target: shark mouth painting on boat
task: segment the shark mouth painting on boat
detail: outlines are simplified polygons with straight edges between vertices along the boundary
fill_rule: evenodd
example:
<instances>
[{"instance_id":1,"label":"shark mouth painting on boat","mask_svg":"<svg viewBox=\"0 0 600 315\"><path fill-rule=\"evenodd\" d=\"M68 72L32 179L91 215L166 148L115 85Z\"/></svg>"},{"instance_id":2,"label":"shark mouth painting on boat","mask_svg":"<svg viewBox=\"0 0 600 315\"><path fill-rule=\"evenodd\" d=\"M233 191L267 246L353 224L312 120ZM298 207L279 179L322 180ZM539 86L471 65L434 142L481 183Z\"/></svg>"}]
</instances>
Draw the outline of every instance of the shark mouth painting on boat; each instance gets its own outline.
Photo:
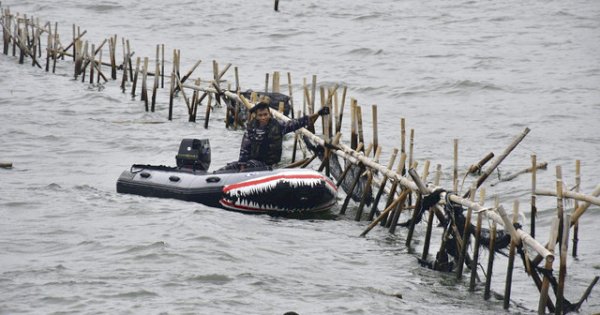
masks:
<instances>
[{"instance_id":1,"label":"shark mouth painting on boat","mask_svg":"<svg viewBox=\"0 0 600 315\"><path fill-rule=\"evenodd\" d=\"M304 170L295 172L289 172L269 175L229 185L223 188L223 196L220 203L223 207L239 211L258 213L268 213L292 211L318 212L329 209L336 203L337 187L330 179L315 171Z\"/></svg>"}]
</instances>

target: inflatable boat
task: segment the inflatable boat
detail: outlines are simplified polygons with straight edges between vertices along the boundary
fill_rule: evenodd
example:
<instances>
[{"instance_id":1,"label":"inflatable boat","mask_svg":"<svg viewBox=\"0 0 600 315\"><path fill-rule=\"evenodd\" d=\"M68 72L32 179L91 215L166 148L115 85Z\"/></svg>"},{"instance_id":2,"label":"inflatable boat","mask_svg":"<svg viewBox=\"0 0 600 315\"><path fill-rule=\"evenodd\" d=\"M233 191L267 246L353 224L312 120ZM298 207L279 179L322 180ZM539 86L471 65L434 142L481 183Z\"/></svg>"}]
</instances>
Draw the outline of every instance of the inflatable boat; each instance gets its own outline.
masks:
<instances>
[{"instance_id":1,"label":"inflatable boat","mask_svg":"<svg viewBox=\"0 0 600 315\"><path fill-rule=\"evenodd\" d=\"M133 164L129 170L123 171L117 181L117 192L151 197L170 198L196 202L210 206L241 212L288 216L299 216L324 212L336 204L337 187L329 178L316 171L308 169L279 169L263 168L247 169L243 171L227 170L208 171L210 163L210 146L207 140L183 139L176 159L177 167Z\"/></svg>"}]
</instances>

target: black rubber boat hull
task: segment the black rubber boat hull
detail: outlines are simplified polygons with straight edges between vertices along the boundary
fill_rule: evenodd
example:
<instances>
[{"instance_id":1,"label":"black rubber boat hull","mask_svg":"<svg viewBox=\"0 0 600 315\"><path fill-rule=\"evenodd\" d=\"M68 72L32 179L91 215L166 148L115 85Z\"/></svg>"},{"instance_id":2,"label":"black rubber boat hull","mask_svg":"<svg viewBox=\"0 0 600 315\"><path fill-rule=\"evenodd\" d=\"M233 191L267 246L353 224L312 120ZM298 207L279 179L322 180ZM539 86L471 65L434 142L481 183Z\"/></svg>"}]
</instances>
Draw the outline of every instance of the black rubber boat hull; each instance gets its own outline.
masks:
<instances>
[{"instance_id":1,"label":"black rubber boat hull","mask_svg":"<svg viewBox=\"0 0 600 315\"><path fill-rule=\"evenodd\" d=\"M131 169L123 172L117 181L116 192L150 197L169 198L195 202L212 207L216 207L239 212L291 216L323 212L328 210L336 204L337 188L331 180L318 172L306 169L289 169L263 170L240 172L207 172L161 166L141 165L134 165Z\"/></svg>"}]
</instances>

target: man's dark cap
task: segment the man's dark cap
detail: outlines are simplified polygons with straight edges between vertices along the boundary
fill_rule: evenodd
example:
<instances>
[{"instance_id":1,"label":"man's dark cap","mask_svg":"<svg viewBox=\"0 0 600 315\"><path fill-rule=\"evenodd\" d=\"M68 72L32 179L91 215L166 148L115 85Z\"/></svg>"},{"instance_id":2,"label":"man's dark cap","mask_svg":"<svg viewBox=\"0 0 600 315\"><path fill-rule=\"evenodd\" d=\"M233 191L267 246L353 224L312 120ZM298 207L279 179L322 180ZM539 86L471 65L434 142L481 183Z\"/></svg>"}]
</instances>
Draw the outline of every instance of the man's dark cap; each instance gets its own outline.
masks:
<instances>
[{"instance_id":1,"label":"man's dark cap","mask_svg":"<svg viewBox=\"0 0 600 315\"><path fill-rule=\"evenodd\" d=\"M269 104L263 102L259 102L250 109L251 114L252 113L255 113L257 110L262 109L268 109L270 107Z\"/></svg>"}]
</instances>

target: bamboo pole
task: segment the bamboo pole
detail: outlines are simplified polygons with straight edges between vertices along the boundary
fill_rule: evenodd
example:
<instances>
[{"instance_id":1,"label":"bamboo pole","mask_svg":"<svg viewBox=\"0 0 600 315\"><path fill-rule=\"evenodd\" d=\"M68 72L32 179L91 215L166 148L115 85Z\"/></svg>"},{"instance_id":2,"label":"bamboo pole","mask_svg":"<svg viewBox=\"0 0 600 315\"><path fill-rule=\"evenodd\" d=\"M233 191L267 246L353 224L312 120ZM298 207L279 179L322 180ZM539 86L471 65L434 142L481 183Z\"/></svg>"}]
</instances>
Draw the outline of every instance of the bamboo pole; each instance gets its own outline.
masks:
<instances>
[{"instance_id":1,"label":"bamboo pole","mask_svg":"<svg viewBox=\"0 0 600 315\"><path fill-rule=\"evenodd\" d=\"M96 61L95 60L95 46L93 43L91 46L90 71L90 74L89 83L92 84L94 83L94 70Z\"/></svg>"},{"instance_id":2,"label":"bamboo pole","mask_svg":"<svg viewBox=\"0 0 600 315\"><path fill-rule=\"evenodd\" d=\"M114 37L111 37L109 41L109 52L111 71L111 78L116 81L117 77L116 56L117 35L115 33ZM144 77L144 84L145 82L146 81ZM147 98L146 100L145 98L146 102L147 104ZM147 68L146 66L146 70L147 72Z\"/></svg>"},{"instance_id":3,"label":"bamboo pole","mask_svg":"<svg viewBox=\"0 0 600 315\"><path fill-rule=\"evenodd\" d=\"M530 235L535 238L535 229L536 225L535 222L537 214L536 200L536 196L535 192L536 190L537 168L535 167L537 164L537 159L535 154L531 155L532 169L531 195L531 199L530 230Z\"/></svg>"},{"instance_id":4,"label":"bamboo pole","mask_svg":"<svg viewBox=\"0 0 600 315\"><path fill-rule=\"evenodd\" d=\"M98 62L96 65L97 70L97 75L96 82L99 83L100 83L100 79L102 76L103 75L101 70L102 62L102 50L100 50L98 54Z\"/></svg>"},{"instance_id":5,"label":"bamboo pole","mask_svg":"<svg viewBox=\"0 0 600 315\"><path fill-rule=\"evenodd\" d=\"M576 221L573 226L573 242L572 255L573 257L577 257L578 235L579 226L578 221ZM575 174L576 174L575 178L576 184L575 192L578 193L580 192L581 181L580 164L580 160L576 160ZM578 200L574 200L574 209L577 209L579 207Z\"/></svg>"},{"instance_id":6,"label":"bamboo pole","mask_svg":"<svg viewBox=\"0 0 600 315\"><path fill-rule=\"evenodd\" d=\"M265 94L268 93L269 79L269 73L266 73L265 76L265 88L264 92Z\"/></svg>"},{"instance_id":7,"label":"bamboo pole","mask_svg":"<svg viewBox=\"0 0 600 315\"><path fill-rule=\"evenodd\" d=\"M364 206L369 195L370 196L371 195L373 176L372 171L368 169L367 174L367 181L365 190L358 207L357 210L355 217L355 221L360 221L363 211ZM377 151L381 151L381 147L378 147Z\"/></svg>"},{"instance_id":8,"label":"bamboo pole","mask_svg":"<svg viewBox=\"0 0 600 315\"><path fill-rule=\"evenodd\" d=\"M458 139L453 139L453 187L453 191L457 193L458 193Z\"/></svg>"},{"instance_id":9,"label":"bamboo pole","mask_svg":"<svg viewBox=\"0 0 600 315\"><path fill-rule=\"evenodd\" d=\"M484 300L488 300L490 298L491 286L491 281L493 273L493 267L495 252L496 235L496 231L497 227L495 222L492 222L492 225L490 234L491 240L490 238L489 250L488 263L486 275L486 279L484 293Z\"/></svg>"},{"instance_id":10,"label":"bamboo pole","mask_svg":"<svg viewBox=\"0 0 600 315\"><path fill-rule=\"evenodd\" d=\"M46 57L46 62L45 71L48 72L49 72L49 68L50 56L53 49L53 44L52 39L53 37L50 30L50 32L48 32L47 40ZM75 50L75 45L74 48Z\"/></svg>"},{"instance_id":11,"label":"bamboo pole","mask_svg":"<svg viewBox=\"0 0 600 315\"><path fill-rule=\"evenodd\" d=\"M476 186L480 187L481 185L498 166L516 147L524 138L530 131L530 128L525 128L524 131L515 138L513 140L509 145L494 161L482 174L478 179ZM466 198L468 196L462 196Z\"/></svg>"},{"instance_id":12,"label":"bamboo pole","mask_svg":"<svg viewBox=\"0 0 600 315\"><path fill-rule=\"evenodd\" d=\"M570 221L571 226L575 224L581 216L582 216L592 203L587 201L580 205L573 213L571 217L571 223ZM600 195L600 183L590 195L585 198L579 198L582 199L592 198L596 197ZM535 265L539 264L543 258L541 254L538 251L538 255L533 259L532 264ZM568 192L563 192L563 195L570 196L575 193L567 191ZM555 196L555 192L545 191L548 195ZM548 245L546 243L546 248Z\"/></svg>"},{"instance_id":13,"label":"bamboo pole","mask_svg":"<svg viewBox=\"0 0 600 315\"><path fill-rule=\"evenodd\" d=\"M423 196L428 194L428 191L424 183L427 179L429 171L430 161L426 160L424 164L423 173L421 179L413 168L411 173L409 169L410 176L419 188L420 195ZM421 206L421 197L416 202L413 211L405 244L409 248L410 248L413 236L415 225L416 227L417 216L419 215Z\"/></svg>"},{"instance_id":14,"label":"bamboo pole","mask_svg":"<svg viewBox=\"0 0 600 315\"><path fill-rule=\"evenodd\" d=\"M290 108L291 117L294 118L295 118L294 114L295 114L294 104L292 82L291 73L289 72L287 72L288 86L288 92Z\"/></svg>"},{"instance_id":15,"label":"bamboo pole","mask_svg":"<svg viewBox=\"0 0 600 315\"><path fill-rule=\"evenodd\" d=\"M52 73L55 73L56 67L57 56L58 42L58 24L59 23L55 22L54 32L53 34L54 36L53 41L54 47L52 56L53 58Z\"/></svg>"},{"instance_id":16,"label":"bamboo pole","mask_svg":"<svg viewBox=\"0 0 600 315\"><path fill-rule=\"evenodd\" d=\"M121 89L124 94L126 90L126 83L128 80L128 64L129 54L126 50L126 46L124 42L124 37L123 39L123 53L124 57L123 62L123 71L121 85Z\"/></svg>"},{"instance_id":17,"label":"bamboo pole","mask_svg":"<svg viewBox=\"0 0 600 315\"><path fill-rule=\"evenodd\" d=\"M403 190L399 197L394 200L391 204L387 206L375 220L369 224L369 225L360 235L360 237L364 237L367 234L379 223L385 218L386 218L391 210L395 208L400 204L405 202L408 195L408 190Z\"/></svg>"},{"instance_id":18,"label":"bamboo pole","mask_svg":"<svg viewBox=\"0 0 600 315\"><path fill-rule=\"evenodd\" d=\"M478 261L479 257L479 251L481 236L481 230L483 214L482 212L477 212L477 219L474 245L473 252L473 258L471 261L471 267L470 265L471 273L470 278L469 291L472 292L475 290L476 281L478 277L477 270ZM485 190L483 187L480 191L480 198L479 205L483 206L485 198Z\"/></svg>"},{"instance_id":19,"label":"bamboo pole","mask_svg":"<svg viewBox=\"0 0 600 315\"><path fill-rule=\"evenodd\" d=\"M467 213L464 226L463 227L463 244L461 252L459 257L459 261L456 272L457 279L462 279L463 273L463 267L465 263L465 258L467 254L467 250L470 237L470 232L469 234L471 223L472 209L470 206L467 210ZM476 189L475 187L471 187L470 197L471 201L474 201L475 193Z\"/></svg>"},{"instance_id":20,"label":"bamboo pole","mask_svg":"<svg viewBox=\"0 0 600 315\"><path fill-rule=\"evenodd\" d=\"M560 250L560 259L559 272L558 289L556 293L556 301L555 314L559 315L563 313L564 293L565 281L567 270L567 263L568 247L569 233L570 215L566 214L563 218L562 235Z\"/></svg>"},{"instance_id":21,"label":"bamboo pole","mask_svg":"<svg viewBox=\"0 0 600 315\"><path fill-rule=\"evenodd\" d=\"M357 105L356 108L356 112L355 112L357 116L356 118L358 137L358 141L364 143L363 125L362 112L362 107Z\"/></svg>"},{"instance_id":22,"label":"bamboo pole","mask_svg":"<svg viewBox=\"0 0 600 315\"><path fill-rule=\"evenodd\" d=\"M578 206L578 207L573 213L571 219L571 224L573 224L578 221L580 217L584 214L591 204L591 202L587 201L586 202ZM596 197L600 195L600 185L599 183L591 194L592 197ZM570 195L570 192L565 195Z\"/></svg>"},{"instance_id":23,"label":"bamboo pole","mask_svg":"<svg viewBox=\"0 0 600 315\"><path fill-rule=\"evenodd\" d=\"M159 76L157 75L160 71L160 64L156 61L155 68L155 72L153 85L152 94L151 108L151 112L155 112L155 106L156 102L157 90L159 86ZM158 45L157 47L157 54L158 52Z\"/></svg>"},{"instance_id":24,"label":"bamboo pole","mask_svg":"<svg viewBox=\"0 0 600 315\"><path fill-rule=\"evenodd\" d=\"M165 60L165 45L163 44L161 44L161 68L160 72L161 78L161 88L164 88L164 78Z\"/></svg>"},{"instance_id":25,"label":"bamboo pole","mask_svg":"<svg viewBox=\"0 0 600 315\"><path fill-rule=\"evenodd\" d=\"M538 163L535 167L529 167L509 175L509 176L500 179L498 182L503 182L510 181L514 179L520 175L532 172L532 168L541 169L546 169L548 164L547 162L541 162L543 163ZM493 183L492 186L496 185L497 183Z\"/></svg>"},{"instance_id":26,"label":"bamboo pole","mask_svg":"<svg viewBox=\"0 0 600 315\"><path fill-rule=\"evenodd\" d=\"M89 61L89 45L88 41L85 41L84 47L83 50L83 59L81 60L85 61L84 65L82 66L81 73L82 76L81 77L82 81L80 82L85 82L86 73L87 65L89 64L88 59Z\"/></svg>"},{"instance_id":27,"label":"bamboo pole","mask_svg":"<svg viewBox=\"0 0 600 315\"><path fill-rule=\"evenodd\" d=\"M433 208L429 208L431 209L428 209L429 214L427 222L427 227L426 232L423 249L421 259L423 261L427 261L429 255L429 251L432 229L434 213L435 212ZM434 185L439 185L439 183L441 176L441 165L437 163L436 170L436 174L434 182Z\"/></svg>"},{"instance_id":28,"label":"bamboo pole","mask_svg":"<svg viewBox=\"0 0 600 315\"><path fill-rule=\"evenodd\" d=\"M207 103L205 115L205 121L204 128L207 129L208 127L209 120L211 111L212 110L211 106L210 97L211 94L209 94L209 100ZM237 117L235 117L233 118L237 119ZM198 84L199 86L199 81Z\"/></svg>"},{"instance_id":29,"label":"bamboo pole","mask_svg":"<svg viewBox=\"0 0 600 315\"><path fill-rule=\"evenodd\" d=\"M504 296L503 303L503 308L508 311L510 304L511 291L513 270L514 266L515 252L517 244L517 239L511 236L511 241L509 251L507 270L506 276ZM513 206L512 224L515 225L518 221L519 201L515 199Z\"/></svg>"},{"instance_id":30,"label":"bamboo pole","mask_svg":"<svg viewBox=\"0 0 600 315\"><path fill-rule=\"evenodd\" d=\"M552 266L554 259L554 250L558 234L559 226L558 227L559 222L558 218L554 218L552 222L552 226L549 235L548 250L552 255L547 256L544 267L548 272L552 272ZM542 286L540 292L540 298L538 306L538 314L545 314L545 310L548 303L551 303L548 293L550 283L550 279L546 273L543 279Z\"/></svg>"},{"instance_id":31,"label":"bamboo pole","mask_svg":"<svg viewBox=\"0 0 600 315\"><path fill-rule=\"evenodd\" d=\"M344 86L342 93L341 102L341 104L339 110L339 115L337 119L336 129L336 133L341 131L341 127L344 109L345 102L346 98L347 90L347 86Z\"/></svg>"},{"instance_id":32,"label":"bamboo pole","mask_svg":"<svg viewBox=\"0 0 600 315\"><path fill-rule=\"evenodd\" d=\"M135 71L133 79L131 94L131 95L133 99L136 95L136 89L138 78L139 69L140 65L141 59L142 58L138 57L136 59L136 64Z\"/></svg>"},{"instance_id":33,"label":"bamboo pole","mask_svg":"<svg viewBox=\"0 0 600 315\"><path fill-rule=\"evenodd\" d=\"M350 148L355 149L359 141L358 142L357 125L356 120L357 116L356 114L357 102L355 99L351 99L351 143Z\"/></svg>"},{"instance_id":34,"label":"bamboo pole","mask_svg":"<svg viewBox=\"0 0 600 315\"><path fill-rule=\"evenodd\" d=\"M142 78L141 95L141 99L144 101L145 105L145 109L147 113L149 111L149 107L147 91L147 79L148 71L147 73L148 68L148 64L149 60L148 57L144 57L144 61L142 73Z\"/></svg>"},{"instance_id":35,"label":"bamboo pole","mask_svg":"<svg viewBox=\"0 0 600 315\"><path fill-rule=\"evenodd\" d=\"M595 205L600 206L600 198L596 197L592 195L588 195L571 191L561 191L561 198L565 198L564 197L576 200L576 201L580 201ZM554 196L558 197L558 191L554 191L547 189L536 189L535 194L542 196Z\"/></svg>"},{"instance_id":36,"label":"bamboo pole","mask_svg":"<svg viewBox=\"0 0 600 315\"><path fill-rule=\"evenodd\" d=\"M309 107L309 113L310 115L314 114L315 104L316 93L317 81L317 77L318 76L314 75L312 77L312 86L311 93L312 91Z\"/></svg>"}]
</instances>

